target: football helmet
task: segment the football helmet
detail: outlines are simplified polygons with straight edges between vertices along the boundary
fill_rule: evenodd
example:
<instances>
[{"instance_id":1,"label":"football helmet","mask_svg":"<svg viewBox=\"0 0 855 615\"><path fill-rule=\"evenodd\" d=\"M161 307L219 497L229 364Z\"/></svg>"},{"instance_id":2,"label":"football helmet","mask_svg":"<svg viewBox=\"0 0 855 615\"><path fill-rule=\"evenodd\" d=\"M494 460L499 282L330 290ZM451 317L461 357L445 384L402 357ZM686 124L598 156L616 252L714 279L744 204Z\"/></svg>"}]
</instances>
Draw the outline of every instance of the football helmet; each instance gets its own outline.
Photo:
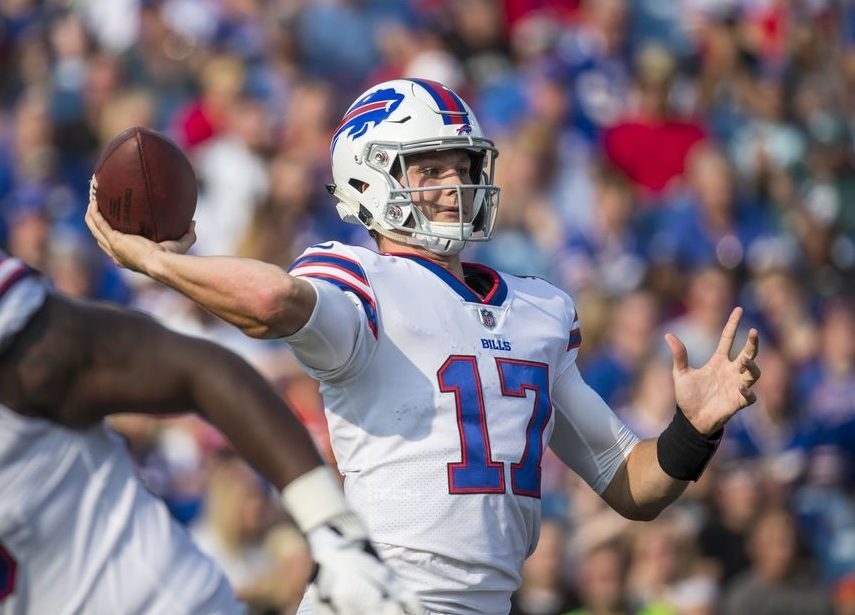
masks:
<instances>
[{"instance_id":1,"label":"football helmet","mask_svg":"<svg viewBox=\"0 0 855 615\"><path fill-rule=\"evenodd\" d=\"M495 159L498 153L492 141L485 138L472 110L455 92L436 82L422 79L397 79L378 84L363 93L348 109L332 137L331 146L333 184L327 188L338 199L337 210L343 221L362 224L367 228L395 240L423 247L438 255L456 254L470 241L482 241L490 238L496 218L500 190L493 182ZM455 149L468 151L472 162L468 184L423 187L411 187L406 180L407 157L414 154ZM434 222L412 202L417 192L456 189L459 216L456 222Z\"/></svg>"}]
</instances>

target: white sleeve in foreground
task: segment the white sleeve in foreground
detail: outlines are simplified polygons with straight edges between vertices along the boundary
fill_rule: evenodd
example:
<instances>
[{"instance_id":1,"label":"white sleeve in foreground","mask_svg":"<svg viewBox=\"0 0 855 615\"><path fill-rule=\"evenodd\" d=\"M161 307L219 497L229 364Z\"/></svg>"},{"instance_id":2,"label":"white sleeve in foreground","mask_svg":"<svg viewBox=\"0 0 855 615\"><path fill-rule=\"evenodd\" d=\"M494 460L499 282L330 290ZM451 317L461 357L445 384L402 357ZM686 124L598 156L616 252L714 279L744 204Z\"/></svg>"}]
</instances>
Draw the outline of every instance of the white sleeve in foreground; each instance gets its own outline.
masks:
<instances>
[{"instance_id":1,"label":"white sleeve in foreground","mask_svg":"<svg viewBox=\"0 0 855 615\"><path fill-rule=\"evenodd\" d=\"M601 397L584 381L584 380L575 364L560 375L553 389L553 405L555 409L555 426L549 446L562 461L588 483L596 493L602 494L611 482L615 474L639 440L614 413Z\"/></svg>"},{"instance_id":2,"label":"white sleeve in foreground","mask_svg":"<svg viewBox=\"0 0 855 615\"><path fill-rule=\"evenodd\" d=\"M316 305L307 323L299 331L282 339L289 344L298 360L303 364L311 376L322 380L345 379L355 374L365 363L376 341L370 330L359 300L350 293L322 280L304 278L312 284L317 294Z\"/></svg>"}]
</instances>

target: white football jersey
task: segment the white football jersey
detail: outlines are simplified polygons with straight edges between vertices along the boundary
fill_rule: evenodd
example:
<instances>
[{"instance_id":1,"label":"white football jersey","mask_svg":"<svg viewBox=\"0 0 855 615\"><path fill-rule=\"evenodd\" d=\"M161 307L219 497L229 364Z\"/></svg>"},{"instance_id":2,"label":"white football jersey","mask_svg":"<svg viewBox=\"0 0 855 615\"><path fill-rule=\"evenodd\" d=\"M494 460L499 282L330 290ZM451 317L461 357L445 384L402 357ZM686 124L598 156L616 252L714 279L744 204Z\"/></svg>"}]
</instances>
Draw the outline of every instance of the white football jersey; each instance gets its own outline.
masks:
<instances>
[{"instance_id":1,"label":"white football jersey","mask_svg":"<svg viewBox=\"0 0 855 615\"><path fill-rule=\"evenodd\" d=\"M578 374L575 362L581 338L573 304L567 295L541 279L504 275L479 265L463 265L467 275L477 273L490 284L482 298L451 272L419 256L401 253L381 255L363 248L330 243L309 248L291 267L291 275L312 279L318 291L318 305L305 329L286 339L309 372L320 380L334 450L350 504L367 519L373 539L403 580L419 593L425 607L439 613L496 615L509 612L511 593L521 584L521 565L537 544L540 519L541 460L554 428L554 411L577 412L567 401L552 399L556 381L564 374ZM596 462L574 468L599 491L606 486L636 440L609 411L579 436L581 455ZM344 361L332 366L318 365L318 341L343 335L322 314L336 298L349 297L361 322Z\"/></svg>"},{"instance_id":2,"label":"white football jersey","mask_svg":"<svg viewBox=\"0 0 855 615\"><path fill-rule=\"evenodd\" d=\"M163 503L146 490L136 475L125 446L117 435L101 423L84 430L67 429L44 420L25 417L0 404L0 615L142 614L155 615L235 614L244 612L217 566L195 547L184 528L174 521ZM43 281L17 259L8 258L0 252L0 347L4 347L40 307L47 292Z\"/></svg>"}]
</instances>

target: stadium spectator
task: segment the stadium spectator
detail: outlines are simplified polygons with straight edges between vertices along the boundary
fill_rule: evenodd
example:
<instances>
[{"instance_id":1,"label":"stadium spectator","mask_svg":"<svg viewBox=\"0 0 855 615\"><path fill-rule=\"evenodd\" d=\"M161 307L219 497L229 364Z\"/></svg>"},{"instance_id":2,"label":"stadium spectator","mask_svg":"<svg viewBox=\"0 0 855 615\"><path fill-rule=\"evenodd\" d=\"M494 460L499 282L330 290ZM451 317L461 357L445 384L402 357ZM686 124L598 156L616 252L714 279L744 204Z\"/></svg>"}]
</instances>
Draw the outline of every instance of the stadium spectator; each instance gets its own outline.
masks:
<instances>
[{"instance_id":1,"label":"stadium spectator","mask_svg":"<svg viewBox=\"0 0 855 615\"><path fill-rule=\"evenodd\" d=\"M759 615L833 615L831 596L821 586L802 555L799 533L795 521L789 512L782 508L769 507L762 512L750 529L747 546L751 563L750 569L733 581L722 600L722 615L741 615L748 613Z\"/></svg>"},{"instance_id":2,"label":"stadium spectator","mask_svg":"<svg viewBox=\"0 0 855 615\"><path fill-rule=\"evenodd\" d=\"M631 532L631 561L628 574L628 586L632 602L641 605L640 612L658 615L714 615L720 586L714 576L704 568L698 556L695 539L692 528L672 512L648 524L634 526Z\"/></svg>"},{"instance_id":3,"label":"stadium spectator","mask_svg":"<svg viewBox=\"0 0 855 615\"><path fill-rule=\"evenodd\" d=\"M655 336L660 320L659 304L655 295L645 290L639 290L618 298L610 313L606 330L606 341L599 348L593 349L585 357L580 368L588 383L596 391L609 403L618 407L628 402L633 385L643 365L651 356L656 346Z\"/></svg>"},{"instance_id":4,"label":"stadium spectator","mask_svg":"<svg viewBox=\"0 0 855 615\"><path fill-rule=\"evenodd\" d=\"M632 603L627 590L627 577L629 565L629 557L626 546L619 538L590 545L581 555L577 580L581 596L582 606L563 615L643 615L646 611L639 611ZM647 615L655 615L649 611Z\"/></svg>"},{"instance_id":5,"label":"stadium spectator","mask_svg":"<svg viewBox=\"0 0 855 615\"><path fill-rule=\"evenodd\" d=\"M636 220L637 208L630 182L622 172L603 163L594 172L594 200L589 222L582 221L566 233L565 246L558 257L557 272L564 287L576 294L599 290L611 298L623 296L637 289L645 280L647 268L642 237Z\"/></svg>"},{"instance_id":6,"label":"stadium spectator","mask_svg":"<svg viewBox=\"0 0 855 615\"><path fill-rule=\"evenodd\" d=\"M615 166L623 171L638 188L637 194L643 204L654 207L660 205L663 194L676 189L686 170L688 157L693 148L707 138L706 130L698 121L683 117L673 106L672 87L677 68L675 59L666 48L653 44L648 44L640 50L635 58L634 86L630 93L627 112L603 133L603 150L607 159Z\"/></svg>"},{"instance_id":7,"label":"stadium spectator","mask_svg":"<svg viewBox=\"0 0 855 615\"><path fill-rule=\"evenodd\" d=\"M522 567L523 582L512 598L510 615L561 615L578 605L578 598L571 587L569 576L567 572L569 561L567 549L569 539L565 520L559 517L547 517L543 519L538 545Z\"/></svg>"}]
</instances>

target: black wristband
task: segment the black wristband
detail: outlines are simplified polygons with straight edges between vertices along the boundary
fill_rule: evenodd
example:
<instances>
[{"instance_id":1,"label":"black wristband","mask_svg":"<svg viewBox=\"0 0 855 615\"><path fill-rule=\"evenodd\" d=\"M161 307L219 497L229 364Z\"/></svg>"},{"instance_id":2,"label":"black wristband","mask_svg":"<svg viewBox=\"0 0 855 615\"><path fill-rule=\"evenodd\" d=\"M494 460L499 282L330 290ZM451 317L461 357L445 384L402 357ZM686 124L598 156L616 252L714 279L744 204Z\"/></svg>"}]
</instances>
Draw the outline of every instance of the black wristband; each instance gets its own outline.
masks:
<instances>
[{"instance_id":1,"label":"black wristband","mask_svg":"<svg viewBox=\"0 0 855 615\"><path fill-rule=\"evenodd\" d=\"M657 441L657 455L659 464L666 474L675 479L697 481L717 449L723 434L723 428L708 436L700 433L688 420L678 405L671 423L660 435Z\"/></svg>"}]
</instances>

